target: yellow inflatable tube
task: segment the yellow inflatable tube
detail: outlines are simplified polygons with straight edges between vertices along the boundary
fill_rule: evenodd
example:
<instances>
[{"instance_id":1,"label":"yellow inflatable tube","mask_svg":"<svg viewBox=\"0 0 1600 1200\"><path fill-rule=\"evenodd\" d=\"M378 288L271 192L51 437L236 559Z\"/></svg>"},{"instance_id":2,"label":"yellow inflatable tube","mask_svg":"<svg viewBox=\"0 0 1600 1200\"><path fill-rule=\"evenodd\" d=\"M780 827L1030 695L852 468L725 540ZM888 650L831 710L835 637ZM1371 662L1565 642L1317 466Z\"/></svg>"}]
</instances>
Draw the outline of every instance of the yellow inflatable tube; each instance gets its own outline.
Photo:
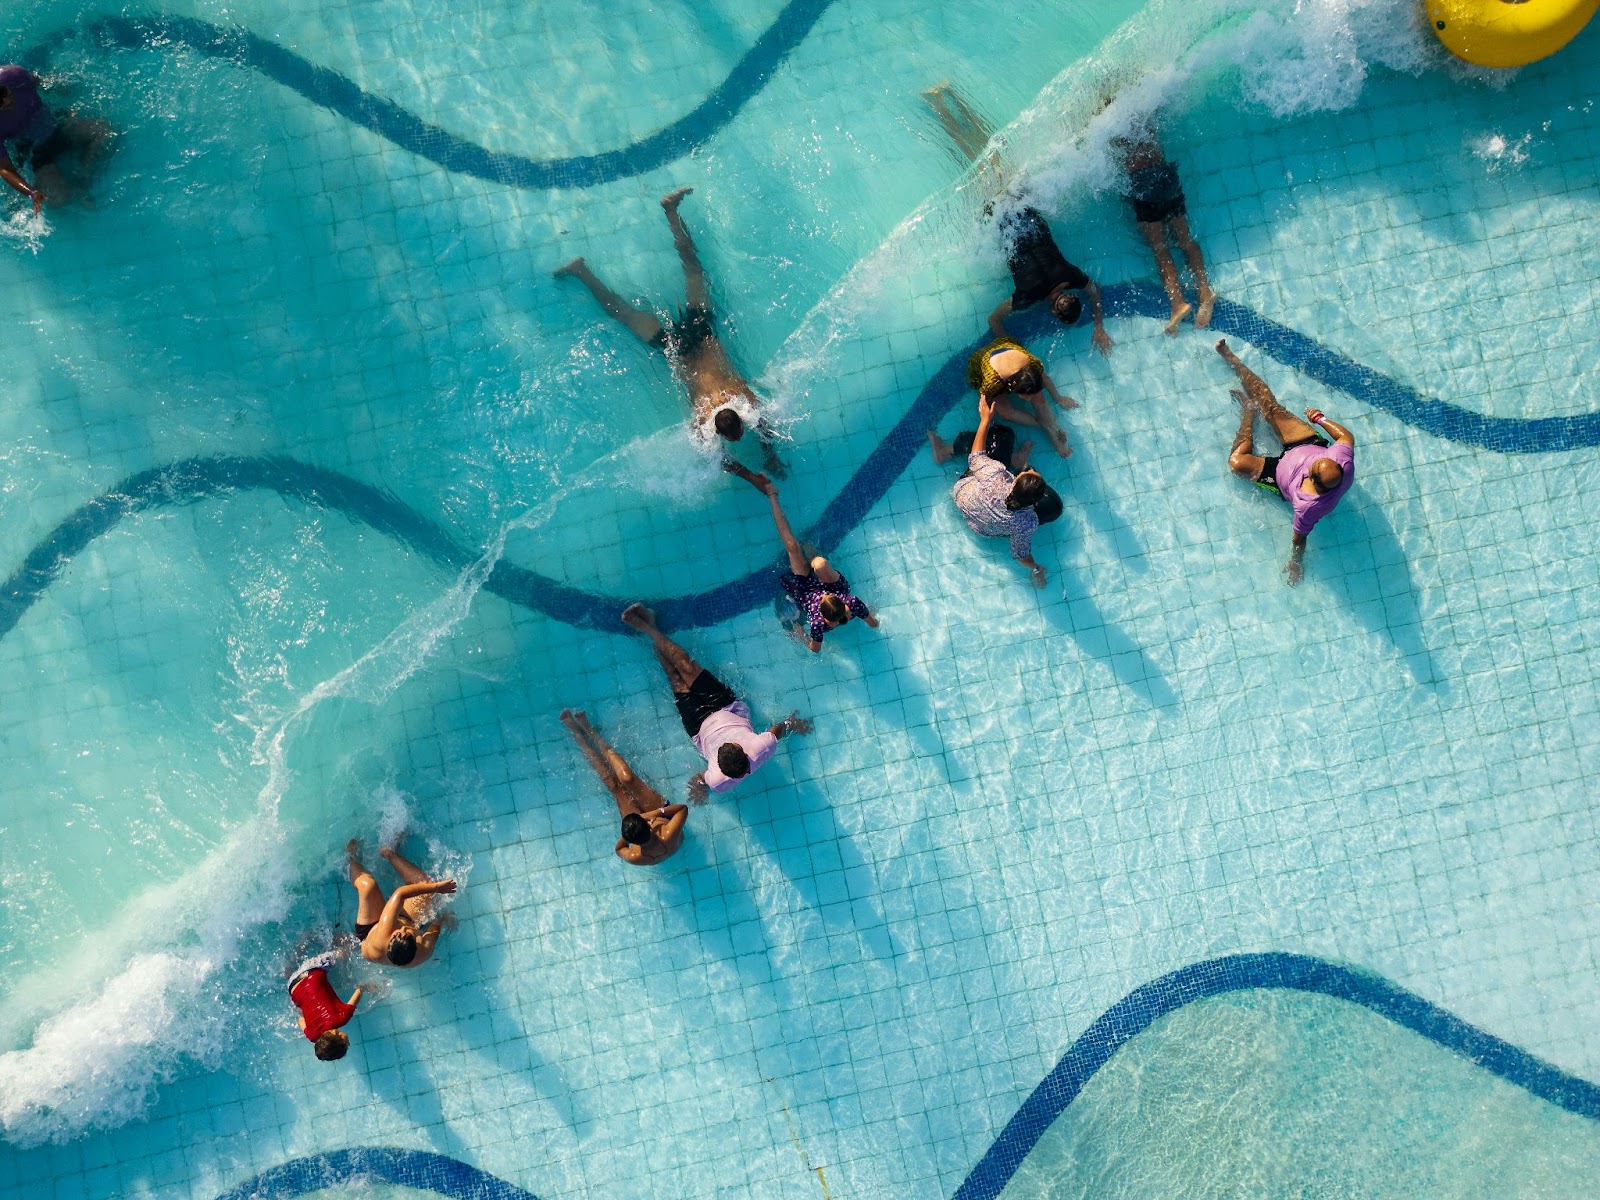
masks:
<instances>
[{"instance_id":1,"label":"yellow inflatable tube","mask_svg":"<svg viewBox=\"0 0 1600 1200\"><path fill-rule=\"evenodd\" d=\"M1442 43L1457 57L1480 66L1501 68L1521 66L1551 55L1571 41L1600 7L1600 0L1425 0L1429 24Z\"/></svg>"}]
</instances>

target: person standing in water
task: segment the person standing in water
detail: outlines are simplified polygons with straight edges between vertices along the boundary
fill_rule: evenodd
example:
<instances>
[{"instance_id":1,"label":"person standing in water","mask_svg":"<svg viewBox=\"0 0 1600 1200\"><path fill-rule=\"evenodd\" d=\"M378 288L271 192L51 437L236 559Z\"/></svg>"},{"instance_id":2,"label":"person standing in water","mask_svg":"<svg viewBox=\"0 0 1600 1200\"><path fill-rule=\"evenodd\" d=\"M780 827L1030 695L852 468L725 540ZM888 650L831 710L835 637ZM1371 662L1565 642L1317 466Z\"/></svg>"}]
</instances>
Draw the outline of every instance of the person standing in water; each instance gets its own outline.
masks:
<instances>
[{"instance_id":1,"label":"person standing in water","mask_svg":"<svg viewBox=\"0 0 1600 1200\"><path fill-rule=\"evenodd\" d=\"M1280 406L1269 387L1237 357L1223 338L1215 347L1244 385L1244 391L1230 390L1241 409L1240 423L1228 458L1230 470L1287 501L1293 509L1292 553L1284 569L1289 586L1296 586L1303 577L1303 559L1308 535L1317 522L1334 509L1354 481L1354 437L1348 429L1326 418L1318 409L1306 409L1304 422ZM1269 421L1283 444L1280 456L1256 455L1253 442L1255 417L1258 412ZM1334 438L1332 444L1313 427L1319 427Z\"/></svg>"},{"instance_id":2,"label":"person standing in water","mask_svg":"<svg viewBox=\"0 0 1600 1200\"><path fill-rule=\"evenodd\" d=\"M758 735L753 728L749 706L738 700L734 693L657 627L653 611L636 602L623 611L621 619L626 625L648 636L674 694L675 703L685 730L706 762L706 770L690 779L687 787L692 803L704 802L709 792L726 792L760 768L773 756L779 740L790 734L810 734L812 723L795 713Z\"/></svg>"},{"instance_id":3,"label":"person standing in water","mask_svg":"<svg viewBox=\"0 0 1600 1200\"><path fill-rule=\"evenodd\" d=\"M852 593L848 580L822 555L808 558L792 530L780 502L776 485L766 477L735 464L727 468L769 497L774 522L787 554L789 569L780 576L779 584L799 610L809 649L814 653L820 652L826 633L858 617L870 628L878 629L878 622L866 605Z\"/></svg>"},{"instance_id":4,"label":"person standing in water","mask_svg":"<svg viewBox=\"0 0 1600 1200\"><path fill-rule=\"evenodd\" d=\"M763 469L781 476L785 469L774 448L775 432L761 413L762 401L746 378L735 368L718 336L708 283L691 236L678 210L683 200L694 189L682 186L660 200L670 226L685 278L686 305L679 319L665 323L653 312L629 304L595 275L582 256L576 257L553 273L558 277L570 276L582 282L607 313L649 346L662 351L691 396L696 431L708 442L713 434L730 443L739 442L752 427L763 448Z\"/></svg>"},{"instance_id":5,"label":"person standing in water","mask_svg":"<svg viewBox=\"0 0 1600 1200\"><path fill-rule=\"evenodd\" d=\"M111 130L105 122L69 113L57 119L39 94L39 79L19 64L0 65L0 180L30 200L36 213L48 202L54 208L71 202L84 185L110 140ZM22 165L31 167L34 182L30 183L22 173ZM76 168L69 173L66 168L76 159Z\"/></svg>"},{"instance_id":6,"label":"person standing in water","mask_svg":"<svg viewBox=\"0 0 1600 1200\"><path fill-rule=\"evenodd\" d=\"M1110 144L1126 177L1124 197L1132 208L1137 228L1150 247L1171 306L1171 317L1164 332L1175 336L1181 323L1193 312L1195 327L1203 329L1209 326L1216 297L1208 280L1203 255L1189 228L1186 213L1186 201L1175 166L1168 160L1148 123L1140 123L1129 135L1114 137ZM1174 260L1168 245L1169 236L1176 242L1194 277L1200 305L1197 310L1185 299Z\"/></svg>"},{"instance_id":7,"label":"person standing in water","mask_svg":"<svg viewBox=\"0 0 1600 1200\"><path fill-rule=\"evenodd\" d=\"M654 865L673 855L681 847L688 809L684 804L667 804L663 797L635 774L627 763L591 725L585 713L563 709L559 717L579 746L587 762L616 802L621 819L621 835L615 845L615 853L626 862L636 865Z\"/></svg>"},{"instance_id":8,"label":"person standing in water","mask_svg":"<svg viewBox=\"0 0 1600 1200\"><path fill-rule=\"evenodd\" d=\"M344 1057L349 1047L349 1037L341 1029L354 1016L364 990L358 986L347 1001L341 1001L329 982L328 971L345 957L344 949L336 947L306 959L290 973L288 987L289 998L299 1011L298 1024L305 1037L312 1042L315 1056L321 1061L336 1061Z\"/></svg>"},{"instance_id":9,"label":"person standing in water","mask_svg":"<svg viewBox=\"0 0 1600 1200\"><path fill-rule=\"evenodd\" d=\"M424 964L433 954L444 923L438 919L429 923L434 896L455 893L457 884L450 879L436 881L391 848L379 851L403 881L386 899L374 877L361 865L359 839L351 839L346 848L350 881L358 893L358 908L354 930L364 959L410 969Z\"/></svg>"}]
</instances>

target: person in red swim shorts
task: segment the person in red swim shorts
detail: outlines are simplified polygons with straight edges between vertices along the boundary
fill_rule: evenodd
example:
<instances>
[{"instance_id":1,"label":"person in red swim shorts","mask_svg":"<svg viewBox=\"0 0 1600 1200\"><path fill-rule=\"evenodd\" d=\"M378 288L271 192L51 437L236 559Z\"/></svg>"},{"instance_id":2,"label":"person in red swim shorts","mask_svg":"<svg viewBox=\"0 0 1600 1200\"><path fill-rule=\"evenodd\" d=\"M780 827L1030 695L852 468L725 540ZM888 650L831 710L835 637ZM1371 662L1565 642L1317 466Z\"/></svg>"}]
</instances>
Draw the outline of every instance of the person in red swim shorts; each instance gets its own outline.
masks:
<instances>
[{"instance_id":1,"label":"person in red swim shorts","mask_svg":"<svg viewBox=\"0 0 1600 1200\"><path fill-rule=\"evenodd\" d=\"M349 1037L341 1028L354 1016L362 994L362 988L358 986L347 1001L341 1001L329 981L327 970L345 956L338 950L329 950L305 960L293 973L288 984L289 996L299 1011L299 1025L306 1038L313 1042L315 1056L321 1061L335 1061L345 1056L349 1046Z\"/></svg>"}]
</instances>

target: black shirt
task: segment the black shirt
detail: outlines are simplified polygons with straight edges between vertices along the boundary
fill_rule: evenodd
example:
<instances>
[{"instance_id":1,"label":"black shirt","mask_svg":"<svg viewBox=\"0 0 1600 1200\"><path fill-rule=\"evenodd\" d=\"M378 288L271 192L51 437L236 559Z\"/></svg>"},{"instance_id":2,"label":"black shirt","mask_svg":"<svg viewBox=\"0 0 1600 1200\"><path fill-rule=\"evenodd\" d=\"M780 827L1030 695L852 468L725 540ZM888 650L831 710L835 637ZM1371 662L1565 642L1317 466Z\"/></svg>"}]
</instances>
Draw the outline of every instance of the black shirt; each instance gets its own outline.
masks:
<instances>
[{"instance_id":1,"label":"black shirt","mask_svg":"<svg viewBox=\"0 0 1600 1200\"><path fill-rule=\"evenodd\" d=\"M1064 285L1070 289L1083 289L1091 282L1086 274L1062 255L1052 236L1045 218L1033 207L1024 207L1004 213L997 222L1014 282L1012 305L1014 311L1023 310L1044 299L1059 286Z\"/></svg>"}]
</instances>

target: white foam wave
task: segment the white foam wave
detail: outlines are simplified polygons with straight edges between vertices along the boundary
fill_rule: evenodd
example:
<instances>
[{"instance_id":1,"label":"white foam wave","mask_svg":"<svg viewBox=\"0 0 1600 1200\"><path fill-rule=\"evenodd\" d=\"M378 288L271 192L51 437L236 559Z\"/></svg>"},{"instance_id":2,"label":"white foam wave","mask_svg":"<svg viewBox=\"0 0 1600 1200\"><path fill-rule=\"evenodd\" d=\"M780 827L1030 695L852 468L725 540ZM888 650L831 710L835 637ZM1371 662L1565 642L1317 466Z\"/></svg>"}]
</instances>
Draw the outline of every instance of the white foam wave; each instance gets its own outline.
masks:
<instances>
[{"instance_id":1,"label":"white foam wave","mask_svg":"<svg viewBox=\"0 0 1600 1200\"><path fill-rule=\"evenodd\" d=\"M503 525L490 547L446 589L344 669L313 687L288 710L262 726L255 738L256 761L267 769L254 815L185 875L133 897L118 919L77 947L71 988L55 977L18 991L33 1000L31 1045L0 1054L0 1130L17 1146L69 1140L91 1129L117 1127L142 1113L160 1082L172 1079L190 1062L213 1067L243 1038L239 1025L249 1001L277 981L268 973L253 970L243 988L230 976L248 942L285 918L301 880L293 860L291 834L279 811L293 780L287 756L295 734L318 707L335 698L380 705L427 661L443 639L462 621L502 555L510 533L542 524L551 506ZM471 864L435 845L429 856L462 873ZM404 800L390 818L405 822Z\"/></svg>"}]
</instances>

